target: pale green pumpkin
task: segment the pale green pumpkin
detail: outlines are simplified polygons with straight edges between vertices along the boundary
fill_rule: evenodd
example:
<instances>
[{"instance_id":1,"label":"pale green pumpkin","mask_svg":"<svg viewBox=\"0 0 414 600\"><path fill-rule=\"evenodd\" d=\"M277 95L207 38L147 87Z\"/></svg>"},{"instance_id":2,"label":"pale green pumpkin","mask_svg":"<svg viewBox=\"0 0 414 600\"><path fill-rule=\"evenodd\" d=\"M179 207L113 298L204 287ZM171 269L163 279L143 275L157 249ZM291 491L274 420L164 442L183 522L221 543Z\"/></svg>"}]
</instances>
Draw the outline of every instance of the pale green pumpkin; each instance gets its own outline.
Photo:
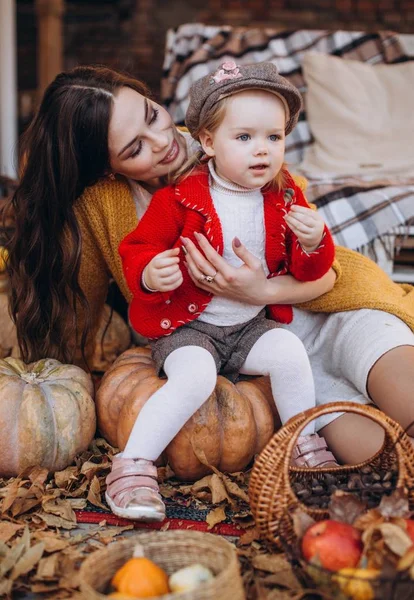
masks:
<instances>
[{"instance_id":1,"label":"pale green pumpkin","mask_svg":"<svg viewBox=\"0 0 414 600\"><path fill-rule=\"evenodd\" d=\"M72 365L66 365L54 359L46 359L27 365L18 359L9 357L0 361L0 428L2 443L2 450L0 454L0 476L15 476L30 466L39 465L54 471L62 470L71 463L76 454L86 449L94 436L96 425L95 407L93 399L94 388L91 377L79 367Z\"/></svg>"}]
</instances>

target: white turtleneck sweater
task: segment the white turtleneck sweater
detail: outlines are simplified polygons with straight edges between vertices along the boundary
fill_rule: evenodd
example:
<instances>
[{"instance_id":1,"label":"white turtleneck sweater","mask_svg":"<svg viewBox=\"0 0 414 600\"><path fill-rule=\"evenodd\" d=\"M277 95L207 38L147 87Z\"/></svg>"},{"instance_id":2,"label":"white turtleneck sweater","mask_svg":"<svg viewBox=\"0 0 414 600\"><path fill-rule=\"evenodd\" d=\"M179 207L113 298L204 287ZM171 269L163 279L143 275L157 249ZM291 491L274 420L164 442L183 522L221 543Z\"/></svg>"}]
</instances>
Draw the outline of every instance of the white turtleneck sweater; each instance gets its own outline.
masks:
<instances>
[{"instance_id":1,"label":"white turtleneck sweater","mask_svg":"<svg viewBox=\"0 0 414 600\"><path fill-rule=\"evenodd\" d=\"M221 178L215 170L212 158L208 164L210 173L209 177L210 193L222 227L224 247L223 252L223 257L231 266L240 267L243 263L234 253L232 247L232 240L237 236L252 254L259 258L267 276L269 272L265 258L265 241L263 195L260 188L250 189L242 187ZM251 305L228 299L214 296L198 320L220 326L228 326L245 323L255 317L262 310L263 306Z\"/></svg>"}]
</instances>

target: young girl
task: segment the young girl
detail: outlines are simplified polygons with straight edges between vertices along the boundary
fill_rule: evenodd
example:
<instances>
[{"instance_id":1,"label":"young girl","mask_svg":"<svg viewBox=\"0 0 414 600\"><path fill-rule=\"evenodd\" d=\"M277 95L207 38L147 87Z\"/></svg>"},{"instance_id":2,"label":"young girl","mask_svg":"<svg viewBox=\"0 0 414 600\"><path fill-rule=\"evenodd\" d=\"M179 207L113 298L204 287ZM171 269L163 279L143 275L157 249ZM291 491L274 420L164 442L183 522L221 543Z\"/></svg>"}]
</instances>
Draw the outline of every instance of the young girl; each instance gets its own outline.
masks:
<instances>
[{"instance_id":1,"label":"young girl","mask_svg":"<svg viewBox=\"0 0 414 600\"><path fill-rule=\"evenodd\" d=\"M206 401L215 387L217 371L234 380L239 373L254 375L269 375L276 405L283 424L294 415L315 405L313 378L305 349L296 336L278 327L277 322L291 322L291 306L275 305L268 307L270 319L266 319L264 307L216 297L194 285L184 267L185 247L189 240L196 241L202 232L231 264L241 264L231 247L241 245L237 235L260 260L269 277L290 273L302 281L319 279L329 270L334 258L334 243L320 216L309 208L306 201L283 164L285 139L296 123L301 105L300 93L282 77L272 63L262 63L239 68L229 60L212 76L205 77L194 84L186 123L194 138L199 140L208 161L207 165L199 166L186 176L191 166L184 167L176 184L156 193L138 227L122 241L120 250L125 276L133 297L130 307L130 321L137 331L150 339L157 370L165 372L169 381L149 399L138 416L125 449L114 461L112 471L107 479L107 501L114 513L124 517L152 520L163 519L165 512L156 481L156 470L153 463L194 412ZM293 457L295 464L318 466L336 462L311 424L300 438ZM215 276L215 272L202 274L203 282L212 282Z\"/></svg>"}]
</instances>

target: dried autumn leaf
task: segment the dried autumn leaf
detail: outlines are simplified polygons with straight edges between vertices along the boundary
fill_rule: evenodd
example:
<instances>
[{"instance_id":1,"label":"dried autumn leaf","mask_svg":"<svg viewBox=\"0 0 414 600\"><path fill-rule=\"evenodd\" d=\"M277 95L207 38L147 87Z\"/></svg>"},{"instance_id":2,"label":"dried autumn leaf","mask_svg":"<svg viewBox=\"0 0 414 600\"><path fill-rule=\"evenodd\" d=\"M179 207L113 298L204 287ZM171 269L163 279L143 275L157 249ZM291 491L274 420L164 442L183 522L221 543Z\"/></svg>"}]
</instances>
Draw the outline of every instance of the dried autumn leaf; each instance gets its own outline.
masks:
<instances>
[{"instance_id":1,"label":"dried autumn leaf","mask_svg":"<svg viewBox=\"0 0 414 600\"><path fill-rule=\"evenodd\" d=\"M0 583L0 597L5 597L10 595L12 590L13 583L11 580L7 579L3 579Z\"/></svg>"},{"instance_id":2,"label":"dried autumn leaf","mask_svg":"<svg viewBox=\"0 0 414 600\"><path fill-rule=\"evenodd\" d=\"M110 463L105 464L105 465L93 463L94 462L87 461L82 465L81 470L81 474L85 475L88 480L90 480L94 478L98 473L104 469L108 469L110 465Z\"/></svg>"},{"instance_id":3,"label":"dried autumn leaf","mask_svg":"<svg viewBox=\"0 0 414 600\"><path fill-rule=\"evenodd\" d=\"M160 488L160 492L163 497L166 498L174 498L177 494L177 490L169 485L161 484Z\"/></svg>"},{"instance_id":4,"label":"dried autumn leaf","mask_svg":"<svg viewBox=\"0 0 414 600\"><path fill-rule=\"evenodd\" d=\"M133 530L135 525L131 524L131 525L107 528L103 531L98 531L96 535L98 536L99 540L104 543L108 543L113 540L113 538L117 536L126 531Z\"/></svg>"},{"instance_id":5,"label":"dried autumn leaf","mask_svg":"<svg viewBox=\"0 0 414 600\"><path fill-rule=\"evenodd\" d=\"M262 584L258 582L255 582L255 596L256 600L300 600L305 597L303 592L296 592L286 589L280 589L276 588L272 589L265 588L265 582ZM315 593L311 597L315 598L319 597Z\"/></svg>"},{"instance_id":6,"label":"dried autumn leaf","mask_svg":"<svg viewBox=\"0 0 414 600\"><path fill-rule=\"evenodd\" d=\"M43 511L52 514L59 516L68 521L76 522L76 516L72 508L71 503L67 500L57 499L52 501L42 502L42 507Z\"/></svg>"},{"instance_id":7,"label":"dried autumn leaf","mask_svg":"<svg viewBox=\"0 0 414 600\"><path fill-rule=\"evenodd\" d=\"M353 495L354 494L338 490L332 496L328 507L329 515L331 519L352 525L357 518L365 512L366 508L366 504Z\"/></svg>"},{"instance_id":8,"label":"dried autumn leaf","mask_svg":"<svg viewBox=\"0 0 414 600\"><path fill-rule=\"evenodd\" d=\"M0 541L5 542L9 540L15 535L17 531L21 530L25 526L17 523L13 523L5 521L0 521Z\"/></svg>"},{"instance_id":9,"label":"dried autumn leaf","mask_svg":"<svg viewBox=\"0 0 414 600\"><path fill-rule=\"evenodd\" d=\"M95 452L99 452L101 448L103 449L102 453L106 456L113 456L113 455L118 453L119 451L120 450L112 446L103 438L97 438L92 441L91 446L94 450Z\"/></svg>"},{"instance_id":10,"label":"dried autumn leaf","mask_svg":"<svg viewBox=\"0 0 414 600\"><path fill-rule=\"evenodd\" d=\"M43 489L44 485L48 475L48 471L46 468L38 466L34 466L28 474L28 477L32 484L31 488L32 490L37 487Z\"/></svg>"},{"instance_id":11,"label":"dried autumn leaf","mask_svg":"<svg viewBox=\"0 0 414 600\"><path fill-rule=\"evenodd\" d=\"M386 518L396 517L405 518L409 518L411 514L407 494L404 488L399 487L389 496L383 496L378 507L379 512Z\"/></svg>"},{"instance_id":12,"label":"dried autumn leaf","mask_svg":"<svg viewBox=\"0 0 414 600\"><path fill-rule=\"evenodd\" d=\"M79 471L78 467L70 466L63 470L54 473L54 478L55 482L58 487L66 487L70 483L77 480L79 475Z\"/></svg>"},{"instance_id":13,"label":"dried autumn leaf","mask_svg":"<svg viewBox=\"0 0 414 600\"><path fill-rule=\"evenodd\" d=\"M241 537L239 539L239 544L243 546L243 545L247 545L251 544L254 540L260 539L260 534L259 530L255 527L252 527L243 533Z\"/></svg>"},{"instance_id":14,"label":"dried autumn leaf","mask_svg":"<svg viewBox=\"0 0 414 600\"><path fill-rule=\"evenodd\" d=\"M48 594L47 596L48 599L52 598L49 594L52 594L51 593L59 590L59 585L55 583L48 584L46 583L40 582L42 583L33 583L31 586L31 592L34 594ZM74 597L72 596L72 600L73 600Z\"/></svg>"},{"instance_id":15,"label":"dried autumn leaf","mask_svg":"<svg viewBox=\"0 0 414 600\"><path fill-rule=\"evenodd\" d=\"M193 451L198 460L204 465L210 467L211 471L215 469L210 465L208 460L203 449L200 448L194 444L193 438L191 439L191 443L193 450Z\"/></svg>"},{"instance_id":16,"label":"dried autumn leaf","mask_svg":"<svg viewBox=\"0 0 414 600\"><path fill-rule=\"evenodd\" d=\"M380 528L390 523L383 523L377 526L372 526L362 533L362 539L364 547L363 556L360 563L365 567L370 569L372 568L382 570L389 565L392 570L394 570L398 560L398 557L386 542L383 534Z\"/></svg>"},{"instance_id":17,"label":"dried autumn leaf","mask_svg":"<svg viewBox=\"0 0 414 600\"><path fill-rule=\"evenodd\" d=\"M406 552L412 545L412 541L406 532L405 532L398 526L391 523L384 523L376 527L377 529L382 535L385 543L391 551L395 553L399 557L403 556Z\"/></svg>"},{"instance_id":18,"label":"dried autumn leaf","mask_svg":"<svg viewBox=\"0 0 414 600\"><path fill-rule=\"evenodd\" d=\"M9 546L4 543L5 542L0 541L0 559L4 559L2 558L7 554L9 550Z\"/></svg>"},{"instance_id":19,"label":"dried autumn leaf","mask_svg":"<svg viewBox=\"0 0 414 600\"><path fill-rule=\"evenodd\" d=\"M280 554L259 554L254 557L252 561L252 566L256 569L266 571L278 576L278 578L272 582L292 590L301 590L302 586L298 581L292 570L291 565L284 555Z\"/></svg>"},{"instance_id":20,"label":"dried autumn leaf","mask_svg":"<svg viewBox=\"0 0 414 600\"><path fill-rule=\"evenodd\" d=\"M223 475L223 481L225 486L227 490L230 495L239 498L244 501L244 502L249 503L249 498L246 492L244 492L237 483L233 482L229 477Z\"/></svg>"},{"instance_id":21,"label":"dried autumn leaf","mask_svg":"<svg viewBox=\"0 0 414 600\"><path fill-rule=\"evenodd\" d=\"M22 541L17 544L9 549L3 557L0 563L0 579L12 569L19 559L25 550L25 545Z\"/></svg>"},{"instance_id":22,"label":"dried autumn leaf","mask_svg":"<svg viewBox=\"0 0 414 600\"><path fill-rule=\"evenodd\" d=\"M57 579L57 574L59 562L59 553L54 554L50 555L45 558L41 558L38 564L37 570L35 578L40 581L49 581Z\"/></svg>"},{"instance_id":23,"label":"dried autumn leaf","mask_svg":"<svg viewBox=\"0 0 414 600\"><path fill-rule=\"evenodd\" d=\"M5 493L2 503L1 508L1 512L3 513L7 512L12 505L16 498L18 493L19 487L21 480L20 478L16 478L3 490Z\"/></svg>"},{"instance_id":24,"label":"dried autumn leaf","mask_svg":"<svg viewBox=\"0 0 414 600\"><path fill-rule=\"evenodd\" d=\"M72 509L76 510L80 510L84 509L87 505L87 501L86 499L78 498L66 498L69 503Z\"/></svg>"},{"instance_id":25,"label":"dried autumn leaf","mask_svg":"<svg viewBox=\"0 0 414 600\"><path fill-rule=\"evenodd\" d=\"M45 547L45 552L50 553L58 552L66 548L70 545L70 541L68 539L64 539L55 534L51 532L38 532L33 535L34 539L38 540L43 542Z\"/></svg>"},{"instance_id":26,"label":"dried autumn leaf","mask_svg":"<svg viewBox=\"0 0 414 600\"><path fill-rule=\"evenodd\" d=\"M86 494L89 483L88 480L84 479L86 480L76 489L71 491L71 496L72 498L76 498L84 496Z\"/></svg>"},{"instance_id":27,"label":"dried autumn leaf","mask_svg":"<svg viewBox=\"0 0 414 600\"><path fill-rule=\"evenodd\" d=\"M108 509L101 501L101 491L99 479L95 475L90 484L87 499L90 503L103 509L107 511Z\"/></svg>"},{"instance_id":28,"label":"dried autumn leaf","mask_svg":"<svg viewBox=\"0 0 414 600\"><path fill-rule=\"evenodd\" d=\"M226 518L224 507L220 506L209 512L206 518L206 522L208 523L208 529L211 529L217 524L224 521Z\"/></svg>"},{"instance_id":29,"label":"dried autumn leaf","mask_svg":"<svg viewBox=\"0 0 414 600\"><path fill-rule=\"evenodd\" d=\"M68 529L73 529L77 527L77 524L71 521L69 521L58 516L41 511L37 514L41 520L45 522L49 527L54 527Z\"/></svg>"},{"instance_id":30,"label":"dried autumn leaf","mask_svg":"<svg viewBox=\"0 0 414 600\"><path fill-rule=\"evenodd\" d=\"M306 512L301 509L296 509L292 515L293 525L294 531L298 539L301 540L308 528L317 522L311 517Z\"/></svg>"},{"instance_id":31,"label":"dried autumn leaf","mask_svg":"<svg viewBox=\"0 0 414 600\"><path fill-rule=\"evenodd\" d=\"M34 508L41 505L41 497L34 498L17 498L14 502L10 510L13 518L31 511Z\"/></svg>"},{"instance_id":32,"label":"dried autumn leaf","mask_svg":"<svg viewBox=\"0 0 414 600\"><path fill-rule=\"evenodd\" d=\"M397 571L402 571L407 570L414 566L414 546L411 546L401 557L398 562L397 567Z\"/></svg>"},{"instance_id":33,"label":"dried autumn leaf","mask_svg":"<svg viewBox=\"0 0 414 600\"><path fill-rule=\"evenodd\" d=\"M183 494L187 489L189 493L196 494L200 491L208 489L212 488L211 487L211 481L212 475L207 475L190 486L180 486L180 490Z\"/></svg>"},{"instance_id":34,"label":"dried autumn leaf","mask_svg":"<svg viewBox=\"0 0 414 600\"><path fill-rule=\"evenodd\" d=\"M258 581L254 581L254 597L258 600L268 600L269 596L269 590L262 583Z\"/></svg>"},{"instance_id":35,"label":"dried autumn leaf","mask_svg":"<svg viewBox=\"0 0 414 600\"><path fill-rule=\"evenodd\" d=\"M11 574L11 578L13 581L22 575L24 575L32 570L36 566L43 554L44 550L44 544L41 542L34 546L29 549L19 560L14 567Z\"/></svg>"},{"instance_id":36,"label":"dried autumn leaf","mask_svg":"<svg viewBox=\"0 0 414 600\"><path fill-rule=\"evenodd\" d=\"M362 531L366 530L371 527L380 524L384 522L384 518L377 508L371 509L366 512L358 517L352 525Z\"/></svg>"},{"instance_id":37,"label":"dried autumn leaf","mask_svg":"<svg viewBox=\"0 0 414 600\"><path fill-rule=\"evenodd\" d=\"M212 494L212 504L218 504L225 500L227 502L231 505L232 501L227 492L226 487L223 482L218 476L215 472L211 477L210 487Z\"/></svg>"},{"instance_id":38,"label":"dried autumn leaf","mask_svg":"<svg viewBox=\"0 0 414 600\"><path fill-rule=\"evenodd\" d=\"M28 526L25 526L23 533L20 539L20 543L23 544L24 548L24 552L26 552L29 550L31 543L31 534Z\"/></svg>"},{"instance_id":39,"label":"dried autumn leaf","mask_svg":"<svg viewBox=\"0 0 414 600\"><path fill-rule=\"evenodd\" d=\"M190 489L190 493L202 499L206 495L203 493L206 489L211 491L211 502L214 504L218 504L223 501L232 502L227 492L225 485L219 476L215 472L214 474L206 476L192 485Z\"/></svg>"},{"instance_id":40,"label":"dried autumn leaf","mask_svg":"<svg viewBox=\"0 0 414 600\"><path fill-rule=\"evenodd\" d=\"M73 553L71 554L63 555L62 559L61 567L61 571L64 575L59 580L60 587L65 588L69 590L76 589L79 584L79 569L77 564L79 559L79 553Z\"/></svg>"}]
</instances>

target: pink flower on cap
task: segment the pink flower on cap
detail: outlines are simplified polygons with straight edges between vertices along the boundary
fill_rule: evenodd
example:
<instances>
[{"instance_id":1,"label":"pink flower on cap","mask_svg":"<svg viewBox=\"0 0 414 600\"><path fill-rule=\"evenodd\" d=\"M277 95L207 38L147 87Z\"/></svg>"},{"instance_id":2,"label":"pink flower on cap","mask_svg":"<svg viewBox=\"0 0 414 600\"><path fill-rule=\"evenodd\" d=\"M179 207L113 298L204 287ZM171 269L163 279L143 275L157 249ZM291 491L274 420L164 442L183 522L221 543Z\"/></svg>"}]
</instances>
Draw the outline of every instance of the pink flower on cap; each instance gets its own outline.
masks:
<instances>
[{"instance_id":1,"label":"pink flower on cap","mask_svg":"<svg viewBox=\"0 0 414 600\"><path fill-rule=\"evenodd\" d=\"M222 65L212 77L211 83L219 83L226 80L231 79L242 77L242 75L239 70L239 69L234 61L229 60L223 63Z\"/></svg>"}]
</instances>

